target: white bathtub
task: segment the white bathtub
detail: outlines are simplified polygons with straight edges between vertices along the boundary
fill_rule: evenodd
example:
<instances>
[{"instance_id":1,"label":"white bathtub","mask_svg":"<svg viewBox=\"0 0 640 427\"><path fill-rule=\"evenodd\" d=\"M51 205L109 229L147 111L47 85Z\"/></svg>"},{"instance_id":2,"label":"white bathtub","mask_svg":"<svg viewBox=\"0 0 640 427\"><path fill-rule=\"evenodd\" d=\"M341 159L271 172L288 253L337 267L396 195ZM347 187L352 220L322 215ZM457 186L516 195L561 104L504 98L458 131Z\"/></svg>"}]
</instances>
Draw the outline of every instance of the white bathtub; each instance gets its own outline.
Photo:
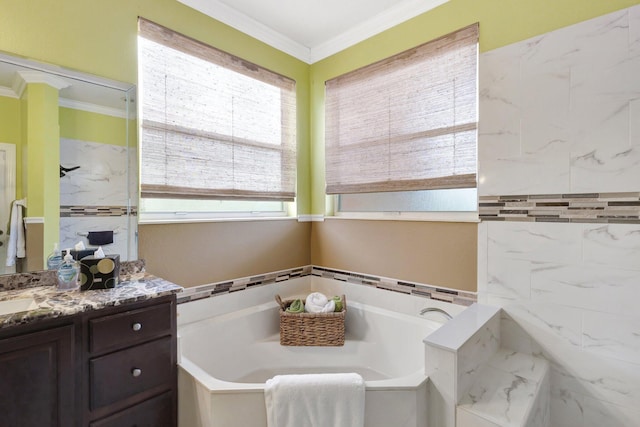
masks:
<instances>
[{"instance_id":1,"label":"white bathtub","mask_svg":"<svg viewBox=\"0 0 640 427\"><path fill-rule=\"evenodd\" d=\"M348 310L345 322L346 338L344 347L288 347L279 345L278 306L273 302L267 302L219 315L203 316L205 312L215 313L225 306L224 298L228 298L228 305L234 306L240 298L237 293L179 305L179 316L190 317L190 306L200 313L196 321L178 326L179 358L179 415L181 427L266 427L266 411L264 401L264 382L276 374L309 373L358 372L365 380L365 427L425 427L427 423L427 378L424 373L424 338L442 324L414 315L407 315L351 300L347 291ZM274 287L273 292L281 292Z\"/></svg>"}]
</instances>

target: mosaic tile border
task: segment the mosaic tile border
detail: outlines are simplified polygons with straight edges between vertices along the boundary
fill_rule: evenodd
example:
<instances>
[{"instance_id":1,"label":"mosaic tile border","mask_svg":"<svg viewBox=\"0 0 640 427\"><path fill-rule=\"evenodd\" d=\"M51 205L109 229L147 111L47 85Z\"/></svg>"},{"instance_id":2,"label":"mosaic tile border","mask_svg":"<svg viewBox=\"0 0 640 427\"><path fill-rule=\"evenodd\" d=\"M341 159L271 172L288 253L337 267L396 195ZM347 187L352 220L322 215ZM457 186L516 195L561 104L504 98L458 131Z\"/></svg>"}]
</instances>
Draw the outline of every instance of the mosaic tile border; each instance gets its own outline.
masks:
<instances>
[{"instance_id":1,"label":"mosaic tile border","mask_svg":"<svg viewBox=\"0 0 640 427\"><path fill-rule=\"evenodd\" d=\"M176 296L178 304L244 290L254 286L268 285L298 277L311 275L333 279L366 286L373 286L381 290L390 291L467 306L477 301L477 297L475 293L460 291L444 288L375 276L309 265L308 266L275 272L253 277L215 283L186 288Z\"/></svg>"},{"instance_id":2,"label":"mosaic tile border","mask_svg":"<svg viewBox=\"0 0 640 427\"><path fill-rule=\"evenodd\" d=\"M181 292L177 294L177 304L239 291L245 290L255 286L259 286L268 285L288 280L293 278L307 276L311 274L311 266L305 266L296 268L268 273L261 275L202 285L186 288Z\"/></svg>"},{"instance_id":3,"label":"mosaic tile border","mask_svg":"<svg viewBox=\"0 0 640 427\"><path fill-rule=\"evenodd\" d=\"M582 193L560 194L516 195L490 196L479 196L479 219L485 221L516 221L539 222L584 223L613 223L640 224L640 192L620 192L616 193Z\"/></svg>"},{"instance_id":4,"label":"mosaic tile border","mask_svg":"<svg viewBox=\"0 0 640 427\"><path fill-rule=\"evenodd\" d=\"M126 216L128 211L127 206L70 206L64 205L66 206L60 206L60 217L88 217L103 216L107 217L122 216ZM133 206L131 209L130 214L135 216L137 213L137 207Z\"/></svg>"},{"instance_id":5,"label":"mosaic tile border","mask_svg":"<svg viewBox=\"0 0 640 427\"><path fill-rule=\"evenodd\" d=\"M389 291L397 292L460 305L468 306L477 301L477 294L429 285L370 275L366 275L321 267L313 266L311 275L343 281L350 283L371 286L384 290Z\"/></svg>"}]
</instances>

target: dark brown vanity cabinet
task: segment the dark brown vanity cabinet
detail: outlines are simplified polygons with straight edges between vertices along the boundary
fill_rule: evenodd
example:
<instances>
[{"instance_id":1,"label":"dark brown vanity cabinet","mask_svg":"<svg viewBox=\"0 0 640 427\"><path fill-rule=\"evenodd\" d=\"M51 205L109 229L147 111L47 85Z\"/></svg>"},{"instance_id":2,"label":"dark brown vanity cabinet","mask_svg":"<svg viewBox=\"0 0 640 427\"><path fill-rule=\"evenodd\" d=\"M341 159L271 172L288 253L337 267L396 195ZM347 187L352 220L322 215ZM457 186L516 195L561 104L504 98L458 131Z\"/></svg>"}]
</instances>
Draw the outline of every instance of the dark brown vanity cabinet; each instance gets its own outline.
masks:
<instances>
[{"instance_id":1,"label":"dark brown vanity cabinet","mask_svg":"<svg viewBox=\"0 0 640 427\"><path fill-rule=\"evenodd\" d=\"M85 336L83 400L85 425L92 427L172 427L177 425L177 374L176 317L175 296L156 299L143 303L101 310L85 315Z\"/></svg>"},{"instance_id":2,"label":"dark brown vanity cabinet","mask_svg":"<svg viewBox=\"0 0 640 427\"><path fill-rule=\"evenodd\" d=\"M28 327L18 327L5 331L1 331L0 337L0 427L40 427L45 426L60 427L77 426L76 388L76 355L75 348L77 327L74 323L64 324L57 322L42 322L43 329Z\"/></svg>"},{"instance_id":3,"label":"dark brown vanity cabinet","mask_svg":"<svg viewBox=\"0 0 640 427\"><path fill-rule=\"evenodd\" d=\"M11 327L0 330L0 427L173 427L177 425L177 361L175 296L171 295L52 320L35 321L28 325Z\"/></svg>"}]
</instances>

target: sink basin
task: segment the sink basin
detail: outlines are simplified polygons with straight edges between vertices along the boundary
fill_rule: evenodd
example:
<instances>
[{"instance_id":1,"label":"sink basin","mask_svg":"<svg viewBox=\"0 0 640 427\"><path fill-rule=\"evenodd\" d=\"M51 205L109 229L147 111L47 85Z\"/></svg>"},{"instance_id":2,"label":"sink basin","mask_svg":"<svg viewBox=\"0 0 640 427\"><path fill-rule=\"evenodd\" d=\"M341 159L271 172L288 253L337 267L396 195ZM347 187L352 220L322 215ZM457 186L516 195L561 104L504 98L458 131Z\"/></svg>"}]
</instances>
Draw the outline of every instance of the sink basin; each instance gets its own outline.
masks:
<instances>
[{"instance_id":1,"label":"sink basin","mask_svg":"<svg viewBox=\"0 0 640 427\"><path fill-rule=\"evenodd\" d=\"M27 311L32 310L38 308L38 306L34 299L30 298L20 298L22 299L17 299L5 301L0 301L0 315L4 315Z\"/></svg>"}]
</instances>

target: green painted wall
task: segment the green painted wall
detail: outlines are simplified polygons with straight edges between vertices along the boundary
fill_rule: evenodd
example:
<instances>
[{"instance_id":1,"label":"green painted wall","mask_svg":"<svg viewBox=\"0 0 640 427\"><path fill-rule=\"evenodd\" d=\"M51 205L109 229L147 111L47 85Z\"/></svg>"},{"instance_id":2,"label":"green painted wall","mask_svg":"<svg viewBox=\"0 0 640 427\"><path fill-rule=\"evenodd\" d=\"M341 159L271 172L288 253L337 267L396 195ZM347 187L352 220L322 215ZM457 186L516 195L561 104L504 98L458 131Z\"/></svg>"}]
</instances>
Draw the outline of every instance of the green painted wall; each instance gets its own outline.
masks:
<instances>
[{"instance_id":1,"label":"green painted wall","mask_svg":"<svg viewBox=\"0 0 640 427\"><path fill-rule=\"evenodd\" d=\"M79 110L61 107L59 110L60 124L60 136L65 138L116 145L126 146L127 142L127 132L126 119L112 116Z\"/></svg>"},{"instance_id":2,"label":"green painted wall","mask_svg":"<svg viewBox=\"0 0 640 427\"><path fill-rule=\"evenodd\" d=\"M445 4L312 65L310 71L311 97L311 141L312 213L316 214L331 213L332 208L327 201L324 191L324 81L413 47L476 22L480 22L480 51L484 52L617 10L639 4L639 0L451 0Z\"/></svg>"},{"instance_id":3,"label":"green painted wall","mask_svg":"<svg viewBox=\"0 0 640 427\"><path fill-rule=\"evenodd\" d=\"M141 16L294 79L297 83L298 121L298 213L310 213L309 138L309 65L296 59L183 5L175 0L113 0L109 1L91 0L0 0L0 42L0 51L3 51L121 81L137 83L136 43L137 37L137 17Z\"/></svg>"},{"instance_id":4,"label":"green painted wall","mask_svg":"<svg viewBox=\"0 0 640 427\"><path fill-rule=\"evenodd\" d=\"M21 117L20 100L15 98L0 96L0 142L4 143L8 143L16 145L16 199L22 198L22 172L21 163L22 165L21 134Z\"/></svg>"},{"instance_id":5,"label":"green painted wall","mask_svg":"<svg viewBox=\"0 0 640 427\"><path fill-rule=\"evenodd\" d=\"M20 129L20 103L19 99L15 98L0 96L0 116L1 120L0 133L0 142L16 144L20 143L21 134Z\"/></svg>"},{"instance_id":6,"label":"green painted wall","mask_svg":"<svg viewBox=\"0 0 640 427\"><path fill-rule=\"evenodd\" d=\"M27 178L25 182L24 194L27 198L27 217L44 217L44 227L43 250L45 254L54 243L59 241L60 195L59 184L60 134L59 125L58 90L46 84L38 83L30 83L22 96L24 109L23 116L26 124L22 142L25 150L29 167L26 173Z\"/></svg>"}]
</instances>

